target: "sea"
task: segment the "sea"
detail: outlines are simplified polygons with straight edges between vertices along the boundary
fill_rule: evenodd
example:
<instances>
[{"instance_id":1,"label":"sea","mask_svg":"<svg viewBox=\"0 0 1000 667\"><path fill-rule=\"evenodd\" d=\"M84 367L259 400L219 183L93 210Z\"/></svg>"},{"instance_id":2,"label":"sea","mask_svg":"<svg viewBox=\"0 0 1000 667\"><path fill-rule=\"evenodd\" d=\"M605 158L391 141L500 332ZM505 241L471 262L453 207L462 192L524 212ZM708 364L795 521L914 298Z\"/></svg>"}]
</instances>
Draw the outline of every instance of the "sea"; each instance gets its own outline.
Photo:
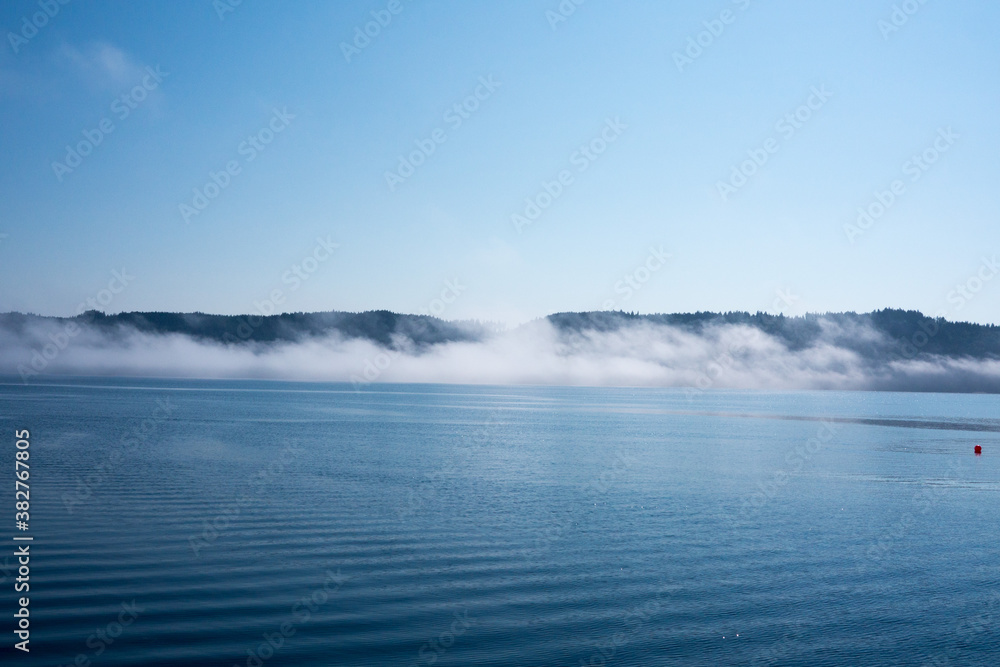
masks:
<instances>
[{"instance_id":1,"label":"sea","mask_svg":"<svg viewBox=\"0 0 1000 667\"><path fill-rule=\"evenodd\" d=\"M247 381L57 378L28 383L0 379L3 488L0 568L1 662L5 665L432 666L763 666L1000 665L1000 396L966 394L373 384L366 385ZM24 528L15 523L15 475L27 469L30 499ZM21 598L28 598L28 653L16 648ZM31 557L24 577L14 552L27 546Z\"/></svg>"}]
</instances>

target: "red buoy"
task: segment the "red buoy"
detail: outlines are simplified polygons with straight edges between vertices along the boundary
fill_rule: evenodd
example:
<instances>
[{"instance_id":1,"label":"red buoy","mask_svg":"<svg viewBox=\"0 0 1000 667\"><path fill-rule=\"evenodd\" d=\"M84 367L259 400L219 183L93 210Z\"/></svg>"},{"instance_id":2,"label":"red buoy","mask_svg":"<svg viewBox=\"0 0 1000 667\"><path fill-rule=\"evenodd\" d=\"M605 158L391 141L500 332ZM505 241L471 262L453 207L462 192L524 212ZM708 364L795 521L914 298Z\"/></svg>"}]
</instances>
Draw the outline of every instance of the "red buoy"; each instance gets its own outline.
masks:
<instances>
[{"instance_id":1,"label":"red buoy","mask_svg":"<svg viewBox=\"0 0 1000 667\"><path fill-rule=\"evenodd\" d=\"M974 449L975 454L977 455L981 455L982 451L982 447L978 445L976 445Z\"/></svg>"}]
</instances>

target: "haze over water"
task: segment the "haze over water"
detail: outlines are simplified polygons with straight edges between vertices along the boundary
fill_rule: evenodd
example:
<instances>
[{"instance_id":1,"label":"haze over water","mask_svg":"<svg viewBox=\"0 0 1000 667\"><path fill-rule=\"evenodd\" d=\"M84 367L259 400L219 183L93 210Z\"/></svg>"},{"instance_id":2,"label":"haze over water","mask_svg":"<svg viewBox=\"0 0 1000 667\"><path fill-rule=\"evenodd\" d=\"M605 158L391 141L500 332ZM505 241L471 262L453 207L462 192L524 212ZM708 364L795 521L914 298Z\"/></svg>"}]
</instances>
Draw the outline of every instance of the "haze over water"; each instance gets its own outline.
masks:
<instances>
[{"instance_id":1,"label":"haze over water","mask_svg":"<svg viewBox=\"0 0 1000 667\"><path fill-rule=\"evenodd\" d=\"M131 380L61 380L23 386L12 379L0 386L2 430L32 430L32 653L18 664L69 664L81 654L95 665L277 665L829 665L1000 664L998 581L1000 397L992 395L713 391L403 385L373 385L360 392L345 384ZM122 612L122 602L142 610L112 643L94 638ZM10 571L1 571L8 604Z\"/></svg>"}]
</instances>

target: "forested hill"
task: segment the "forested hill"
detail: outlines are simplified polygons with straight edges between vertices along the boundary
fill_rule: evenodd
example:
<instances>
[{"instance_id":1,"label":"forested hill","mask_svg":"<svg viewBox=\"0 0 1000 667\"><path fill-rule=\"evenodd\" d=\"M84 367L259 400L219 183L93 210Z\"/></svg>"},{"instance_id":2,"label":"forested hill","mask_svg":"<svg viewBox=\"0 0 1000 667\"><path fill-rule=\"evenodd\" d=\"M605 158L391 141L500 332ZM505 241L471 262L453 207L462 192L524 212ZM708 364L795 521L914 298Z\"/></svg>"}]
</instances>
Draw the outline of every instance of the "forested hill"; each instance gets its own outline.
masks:
<instances>
[{"instance_id":1,"label":"forested hill","mask_svg":"<svg viewBox=\"0 0 1000 667\"><path fill-rule=\"evenodd\" d=\"M358 313L337 312L289 313L268 316L252 315L215 315L200 313L136 312L108 315L95 311L88 311L74 318L54 318L12 313L0 315L0 328L12 333L21 333L33 325L76 322L113 336L117 333L136 331L153 335L182 334L198 340L232 344L251 342L265 343L294 342L336 334L348 339L366 339L384 346L391 346L395 337L401 337L422 346L457 341L479 340L489 329L489 325L476 322L451 322L424 315L402 315L383 310Z\"/></svg>"},{"instance_id":2,"label":"forested hill","mask_svg":"<svg viewBox=\"0 0 1000 667\"><path fill-rule=\"evenodd\" d=\"M1000 360L1000 327L929 318L916 311L887 309L861 314L852 312L816 314L794 317L748 312L660 314L642 315L619 312L558 313L521 326L530 330L546 320L561 337L613 332L638 325L652 329L665 325L693 334L704 335L725 325L742 325L775 337L792 352L826 344L850 350L871 361L926 355ZM105 334L110 340L136 332L154 335L180 334L197 340L231 345L283 343L335 335L345 339L363 339L388 348L403 344L420 348L444 343L484 341L504 329L499 323L472 321L447 321L432 316L399 314L382 310L357 313L340 312L290 313L269 316L245 315L228 316L197 313L135 312L108 315L92 310L73 318L56 318L16 313L0 314L0 336L14 340L37 329L53 330L71 323Z\"/></svg>"},{"instance_id":3,"label":"forested hill","mask_svg":"<svg viewBox=\"0 0 1000 667\"><path fill-rule=\"evenodd\" d=\"M885 309L868 313L837 313L809 314L797 317L735 311L723 313L701 312L694 313L641 315L617 312L558 313L547 317L561 332L612 331L636 324L668 325L703 334L707 328L723 325L742 325L751 327L779 339L791 350L800 350L824 343L855 351L865 358L927 354L981 359L1000 358L1000 326L948 321L944 319L927 317L918 311Z\"/></svg>"}]
</instances>

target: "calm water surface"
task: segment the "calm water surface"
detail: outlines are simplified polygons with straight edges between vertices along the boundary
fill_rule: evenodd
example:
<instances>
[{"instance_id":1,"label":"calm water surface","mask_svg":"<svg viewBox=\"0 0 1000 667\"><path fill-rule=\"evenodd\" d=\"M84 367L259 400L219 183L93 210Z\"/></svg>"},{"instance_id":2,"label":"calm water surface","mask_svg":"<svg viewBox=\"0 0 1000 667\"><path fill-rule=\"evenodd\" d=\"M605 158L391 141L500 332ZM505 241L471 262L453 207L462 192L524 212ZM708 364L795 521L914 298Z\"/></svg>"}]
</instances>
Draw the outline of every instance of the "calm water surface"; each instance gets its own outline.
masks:
<instances>
[{"instance_id":1,"label":"calm water surface","mask_svg":"<svg viewBox=\"0 0 1000 667\"><path fill-rule=\"evenodd\" d=\"M0 556L5 664L46 665L426 665L566 666L591 665L1000 665L1000 396L938 394L706 392L676 390L378 385L359 392L347 384L102 380L0 385L3 470L12 477L15 428L31 430L31 655L13 651L13 515Z\"/></svg>"}]
</instances>

